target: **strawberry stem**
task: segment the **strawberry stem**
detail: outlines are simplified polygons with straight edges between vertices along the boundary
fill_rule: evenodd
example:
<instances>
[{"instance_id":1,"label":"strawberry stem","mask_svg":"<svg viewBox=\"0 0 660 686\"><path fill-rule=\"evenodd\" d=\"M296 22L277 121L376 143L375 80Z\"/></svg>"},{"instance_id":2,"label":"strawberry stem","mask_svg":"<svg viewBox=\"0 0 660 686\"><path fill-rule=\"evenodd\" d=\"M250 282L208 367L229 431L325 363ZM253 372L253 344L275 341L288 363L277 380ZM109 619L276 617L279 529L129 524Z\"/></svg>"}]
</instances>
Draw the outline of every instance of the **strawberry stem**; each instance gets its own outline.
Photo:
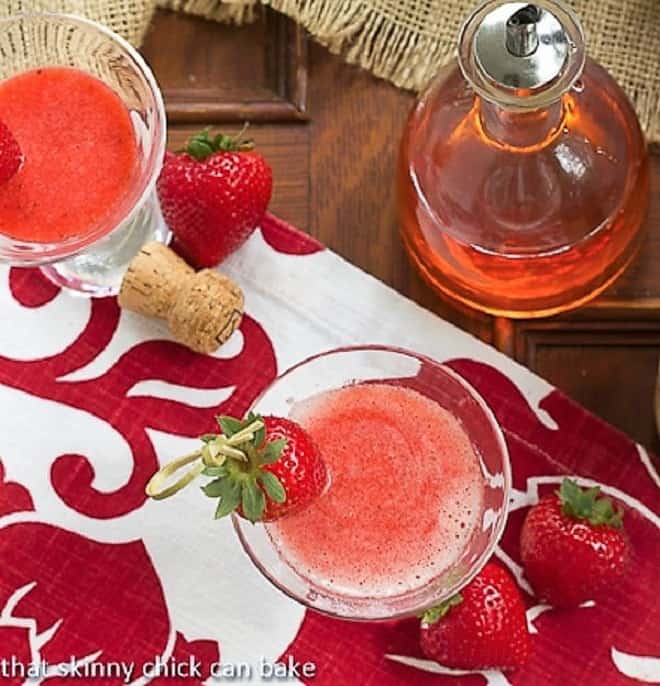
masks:
<instances>
[{"instance_id":1,"label":"strawberry stem","mask_svg":"<svg viewBox=\"0 0 660 686\"><path fill-rule=\"evenodd\" d=\"M238 449L233 446L252 440L256 432L264 426L264 422L257 418L246 427L230 437L218 434L214 439L215 455L208 450L209 442L202 449L176 459L168 463L152 476L146 487L146 494L155 499L164 499L176 494L201 474L205 467L221 466L225 459L218 459L218 455L247 461L246 451ZM197 465L172 485L164 489L160 490L166 479L188 464L197 460L201 461L201 465Z\"/></svg>"},{"instance_id":2,"label":"strawberry stem","mask_svg":"<svg viewBox=\"0 0 660 686\"><path fill-rule=\"evenodd\" d=\"M600 496L600 486L583 489L572 479L564 478L557 494L562 506L562 512L567 516L574 519L583 519L595 526L610 526L614 528L622 528L623 513L621 508L614 509L611 499Z\"/></svg>"},{"instance_id":3,"label":"strawberry stem","mask_svg":"<svg viewBox=\"0 0 660 686\"><path fill-rule=\"evenodd\" d=\"M283 439L266 441L266 424L262 418L250 413L247 419L243 421L230 417L216 417L222 433L201 435L203 446L198 450L168 463L152 476L146 487L146 492L149 497L159 500L173 496L202 474L215 478L201 488L208 497L219 498L215 518L226 516L240 506L245 516L253 522L261 518L266 506L266 498L278 503L284 502L286 494L282 485L275 475L263 470L263 466L277 462L286 443ZM167 480L178 471L191 463L197 463L171 486L163 487Z\"/></svg>"},{"instance_id":4,"label":"strawberry stem","mask_svg":"<svg viewBox=\"0 0 660 686\"><path fill-rule=\"evenodd\" d=\"M243 136L249 125L246 121L240 132L235 137L220 133L212 137L210 135L210 127L206 128L191 138L186 145L185 150L189 155L199 161L202 161L213 154L219 152L227 152L246 151L251 150L254 146L253 140L243 139Z\"/></svg>"},{"instance_id":5,"label":"strawberry stem","mask_svg":"<svg viewBox=\"0 0 660 686\"><path fill-rule=\"evenodd\" d=\"M462 603L463 599L462 594L458 593L445 601L427 610L421 615L423 623L427 625L431 625L436 623L442 618L449 613L452 608Z\"/></svg>"}]
</instances>

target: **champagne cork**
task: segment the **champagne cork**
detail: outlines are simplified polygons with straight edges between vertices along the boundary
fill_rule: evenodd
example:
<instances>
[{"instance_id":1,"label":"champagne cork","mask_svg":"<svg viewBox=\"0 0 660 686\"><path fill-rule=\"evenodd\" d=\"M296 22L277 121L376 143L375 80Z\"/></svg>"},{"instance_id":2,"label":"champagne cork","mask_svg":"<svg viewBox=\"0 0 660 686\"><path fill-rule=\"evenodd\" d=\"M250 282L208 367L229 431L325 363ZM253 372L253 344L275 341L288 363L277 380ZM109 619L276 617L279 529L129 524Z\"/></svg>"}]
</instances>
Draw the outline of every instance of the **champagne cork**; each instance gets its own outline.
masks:
<instances>
[{"instance_id":1,"label":"champagne cork","mask_svg":"<svg viewBox=\"0 0 660 686\"><path fill-rule=\"evenodd\" d=\"M175 339L194 351L207 354L214 352L229 338L240 324L244 307L244 299L241 289L228 277L208 269L197 272L165 245L153 242L144 246L130 264L124 276L118 298L120 306L125 309L166 320Z\"/></svg>"}]
</instances>

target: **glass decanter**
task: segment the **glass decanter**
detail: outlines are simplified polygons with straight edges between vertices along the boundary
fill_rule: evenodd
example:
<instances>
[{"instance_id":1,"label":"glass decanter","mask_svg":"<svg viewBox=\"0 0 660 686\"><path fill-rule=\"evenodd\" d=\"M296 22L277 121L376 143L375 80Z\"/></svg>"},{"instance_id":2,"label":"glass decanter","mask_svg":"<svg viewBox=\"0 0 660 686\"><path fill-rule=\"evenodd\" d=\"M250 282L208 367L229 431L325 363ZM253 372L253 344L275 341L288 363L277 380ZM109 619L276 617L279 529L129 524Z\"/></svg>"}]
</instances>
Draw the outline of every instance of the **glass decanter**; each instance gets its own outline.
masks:
<instances>
[{"instance_id":1,"label":"glass decanter","mask_svg":"<svg viewBox=\"0 0 660 686\"><path fill-rule=\"evenodd\" d=\"M398 186L403 241L408 252L423 276L440 292L477 309L510 317L540 317L577 307L600 293L623 272L639 248L649 196L649 168L646 144L631 103L610 75L585 54L583 31L574 12L555 0L540 0L534 4L488 0L469 17L460 34L458 61L444 69L423 93L410 115L401 145Z\"/></svg>"}]
</instances>

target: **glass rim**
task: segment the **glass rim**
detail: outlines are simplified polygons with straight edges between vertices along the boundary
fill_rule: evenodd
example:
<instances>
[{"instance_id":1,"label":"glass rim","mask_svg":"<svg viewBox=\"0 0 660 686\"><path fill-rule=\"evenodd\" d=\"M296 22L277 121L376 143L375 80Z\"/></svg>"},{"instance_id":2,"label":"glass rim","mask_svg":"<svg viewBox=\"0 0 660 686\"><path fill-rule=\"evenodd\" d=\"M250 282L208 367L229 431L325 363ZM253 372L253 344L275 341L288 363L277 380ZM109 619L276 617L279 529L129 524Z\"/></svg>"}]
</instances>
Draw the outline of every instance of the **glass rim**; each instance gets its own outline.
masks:
<instances>
[{"instance_id":1,"label":"glass rim","mask_svg":"<svg viewBox=\"0 0 660 686\"><path fill-rule=\"evenodd\" d=\"M511 489L513 485L509 450L501 427L493 411L478 390L460 374L447 365L424 354L396 346L374 344L341 347L324 351L308 357L290 367L272 381L252 403L251 408L255 408L264 396L278 383L301 367L318 359L331 355L344 352L363 352L378 351L405 355L434 366L458 383L477 404L486 417L501 454L504 498L499 519L487 545L465 574L449 586L444 595L431 602L406 610L384 614L354 616L334 611L321 607L289 588L272 574L253 550L244 533L251 527L265 525L251 523L234 513L231 516L234 529L245 552L258 570L271 584L290 598L306 607L332 618L361 622L388 621L408 618L454 595L472 581L492 556L503 535L508 519ZM287 568L310 588L314 589L313 584L291 567L288 563L284 562ZM393 601L399 598L404 598L411 592L405 592L401 594L384 597L383 601ZM359 602L361 598L346 597L352 602ZM276 555L275 545L271 544ZM433 584L432 579L426 586Z\"/></svg>"},{"instance_id":2,"label":"glass rim","mask_svg":"<svg viewBox=\"0 0 660 686\"><path fill-rule=\"evenodd\" d=\"M74 256L111 233L115 228L129 221L142 207L153 191L162 167L167 141L167 118L162 92L150 67L140 52L123 37L105 25L81 15L66 12L39 11L35 12L23 12L0 18L0 32L10 25L24 21L53 20L69 22L90 28L112 41L128 54L147 84L155 105L155 112L158 125L154 141L149 145L154 157L154 163L148 174L140 174L135 182L137 186L147 176L139 196L130 208L120 216L113 220L110 228L105 221L87 233L76 235L58 242L49 242L23 241L0 232L0 264L7 263L17 266L36 266Z\"/></svg>"}]
</instances>

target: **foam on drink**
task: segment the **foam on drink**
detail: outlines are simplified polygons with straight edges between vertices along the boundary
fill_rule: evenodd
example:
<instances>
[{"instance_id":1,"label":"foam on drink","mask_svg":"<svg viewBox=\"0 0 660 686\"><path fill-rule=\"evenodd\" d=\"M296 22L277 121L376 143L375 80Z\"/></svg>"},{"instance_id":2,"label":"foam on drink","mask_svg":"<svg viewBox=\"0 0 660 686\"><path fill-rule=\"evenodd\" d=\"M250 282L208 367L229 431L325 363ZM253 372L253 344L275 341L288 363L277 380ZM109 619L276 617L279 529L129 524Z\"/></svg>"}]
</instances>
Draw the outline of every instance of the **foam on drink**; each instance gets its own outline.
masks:
<instances>
[{"instance_id":1,"label":"foam on drink","mask_svg":"<svg viewBox=\"0 0 660 686\"><path fill-rule=\"evenodd\" d=\"M405 387L380 383L355 385L316 396L295 406L291 416L309 431L317 443L332 477L327 492L306 510L267 526L270 535L284 561L315 585L336 594L358 597L385 597L404 593L422 587L458 561L482 517L484 482L479 459L465 430L453 415L422 394Z\"/></svg>"}]
</instances>

